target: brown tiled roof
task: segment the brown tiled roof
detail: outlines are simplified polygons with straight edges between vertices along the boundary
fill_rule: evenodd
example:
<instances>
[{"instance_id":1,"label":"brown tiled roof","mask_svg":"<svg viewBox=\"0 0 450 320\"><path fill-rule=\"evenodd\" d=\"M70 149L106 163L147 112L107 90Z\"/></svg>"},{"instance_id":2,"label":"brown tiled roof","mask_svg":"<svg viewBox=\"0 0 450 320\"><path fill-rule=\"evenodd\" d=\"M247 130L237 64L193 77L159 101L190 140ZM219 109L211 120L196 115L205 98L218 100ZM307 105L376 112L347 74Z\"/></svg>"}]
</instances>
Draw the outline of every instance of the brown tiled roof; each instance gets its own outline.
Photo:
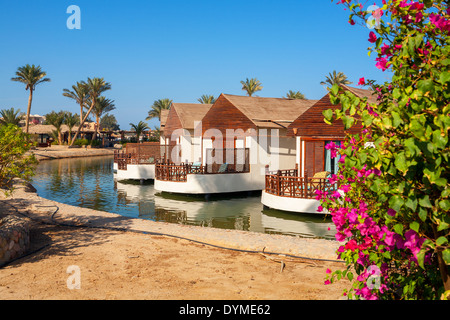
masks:
<instances>
[{"instance_id":1,"label":"brown tiled roof","mask_svg":"<svg viewBox=\"0 0 450 320\"><path fill-rule=\"evenodd\" d=\"M258 127L272 127L277 128L282 127L286 127L317 102L317 100L295 99L277 98L255 97L241 96L226 94L222 94L249 119Z\"/></svg>"},{"instance_id":2,"label":"brown tiled roof","mask_svg":"<svg viewBox=\"0 0 450 320\"><path fill-rule=\"evenodd\" d=\"M169 113L169 109L164 109L162 110L161 111L160 127L161 131L164 127L167 120L168 115Z\"/></svg>"},{"instance_id":3,"label":"brown tiled roof","mask_svg":"<svg viewBox=\"0 0 450 320\"><path fill-rule=\"evenodd\" d=\"M205 115L209 110L213 104L178 103L172 103L171 108L174 108L180 120L183 129L194 129L194 123L202 120Z\"/></svg>"}]
</instances>

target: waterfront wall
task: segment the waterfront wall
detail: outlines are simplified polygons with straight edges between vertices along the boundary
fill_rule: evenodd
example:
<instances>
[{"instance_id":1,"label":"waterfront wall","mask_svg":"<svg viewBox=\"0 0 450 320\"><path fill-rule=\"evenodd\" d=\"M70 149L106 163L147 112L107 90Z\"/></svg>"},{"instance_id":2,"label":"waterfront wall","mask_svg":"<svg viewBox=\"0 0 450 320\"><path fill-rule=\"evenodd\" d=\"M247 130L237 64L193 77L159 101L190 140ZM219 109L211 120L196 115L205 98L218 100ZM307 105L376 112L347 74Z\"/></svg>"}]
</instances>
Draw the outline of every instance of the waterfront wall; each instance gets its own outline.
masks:
<instances>
[{"instance_id":1,"label":"waterfront wall","mask_svg":"<svg viewBox=\"0 0 450 320\"><path fill-rule=\"evenodd\" d=\"M13 260L22 256L27 252L30 247L30 236L29 227L28 223L24 220L18 217L8 215L0 219L0 267L4 265Z\"/></svg>"}]
</instances>

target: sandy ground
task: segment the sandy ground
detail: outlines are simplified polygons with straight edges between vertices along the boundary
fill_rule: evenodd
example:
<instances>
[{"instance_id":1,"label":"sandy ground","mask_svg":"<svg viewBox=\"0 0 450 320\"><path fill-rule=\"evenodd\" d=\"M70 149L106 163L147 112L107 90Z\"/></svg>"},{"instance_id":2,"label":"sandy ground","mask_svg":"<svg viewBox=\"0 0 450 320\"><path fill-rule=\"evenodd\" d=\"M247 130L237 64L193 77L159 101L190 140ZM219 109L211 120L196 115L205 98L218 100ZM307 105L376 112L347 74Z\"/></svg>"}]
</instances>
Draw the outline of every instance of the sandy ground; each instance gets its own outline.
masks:
<instances>
[{"instance_id":1,"label":"sandy ground","mask_svg":"<svg viewBox=\"0 0 450 320\"><path fill-rule=\"evenodd\" d=\"M32 253L0 268L0 299L38 300L93 300L98 299L109 300L334 300L342 298L343 289L349 287L350 283L342 281L331 285L323 285L327 267L333 270L343 267L342 263L334 261L336 245L333 241L269 235L246 232L187 226L125 218L112 214L68 206L43 199L25 188L18 188L11 198L0 197L0 213L18 214L30 221L32 228ZM259 252L244 252L244 250L253 250ZM276 251L282 255L269 254ZM288 255L302 256L297 258ZM229 249L215 247L222 246ZM74 288L77 283L80 287Z\"/></svg>"}]
</instances>

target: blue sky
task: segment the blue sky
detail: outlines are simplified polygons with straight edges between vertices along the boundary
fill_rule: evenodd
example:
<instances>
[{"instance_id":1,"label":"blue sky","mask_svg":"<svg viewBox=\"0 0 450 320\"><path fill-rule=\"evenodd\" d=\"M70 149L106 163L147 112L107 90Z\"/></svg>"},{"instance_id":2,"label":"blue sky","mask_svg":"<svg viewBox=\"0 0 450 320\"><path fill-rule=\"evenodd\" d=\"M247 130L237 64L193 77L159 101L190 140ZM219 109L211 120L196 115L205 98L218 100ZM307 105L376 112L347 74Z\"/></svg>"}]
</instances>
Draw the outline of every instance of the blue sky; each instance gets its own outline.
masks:
<instances>
[{"instance_id":1,"label":"blue sky","mask_svg":"<svg viewBox=\"0 0 450 320\"><path fill-rule=\"evenodd\" d=\"M1 0L0 19L0 109L13 107L26 111L28 93L23 85L10 80L19 66L30 64L40 65L53 81L38 86L35 92L31 113L43 115L51 111L67 110L78 113L78 105L62 95L63 89L89 77L102 77L112 84L112 89L104 95L114 100L117 109L113 111L122 129L129 130L129 122L136 123L145 119L148 111L155 100L169 98L177 102L195 103L202 94L211 94L217 97L221 93L244 95L239 81L255 77L261 81L264 88L257 95L264 97L283 97L288 90L302 91L309 99L320 99L327 91L319 84L332 70L343 71L355 85L361 77L384 82L389 75L376 69L373 58L367 55L369 29L359 26L351 26L348 22L348 12L329 0L308 1L294 0L193 0L187 1L83 0L11 1ZM69 30L65 23L70 15L66 12L68 5L77 5L81 10L81 30ZM151 127L159 124L158 120L147 121Z\"/></svg>"}]
</instances>

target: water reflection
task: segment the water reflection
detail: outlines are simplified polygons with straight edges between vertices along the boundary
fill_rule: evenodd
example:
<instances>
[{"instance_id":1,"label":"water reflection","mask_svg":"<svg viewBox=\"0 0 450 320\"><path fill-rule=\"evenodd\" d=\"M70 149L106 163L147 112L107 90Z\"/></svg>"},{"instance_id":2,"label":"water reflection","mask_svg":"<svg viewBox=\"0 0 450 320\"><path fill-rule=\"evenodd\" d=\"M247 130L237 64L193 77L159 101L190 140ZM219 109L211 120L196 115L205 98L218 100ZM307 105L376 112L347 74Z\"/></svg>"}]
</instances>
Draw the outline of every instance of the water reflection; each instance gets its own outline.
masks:
<instances>
[{"instance_id":1,"label":"water reflection","mask_svg":"<svg viewBox=\"0 0 450 320\"><path fill-rule=\"evenodd\" d=\"M169 194L156 192L152 183L146 183L142 186L139 182L127 181L116 181L114 177L112 157L94 157L92 158L65 159L42 162L39 166L33 183L39 195L45 198L72 205L116 213L125 216L173 223L177 223L219 228L243 230L257 232L296 235L306 237L334 238L335 229L330 219L322 216L293 214L269 209L264 209L260 201L261 193L246 193L213 196L206 201L203 196L193 196Z\"/></svg>"}]
</instances>

